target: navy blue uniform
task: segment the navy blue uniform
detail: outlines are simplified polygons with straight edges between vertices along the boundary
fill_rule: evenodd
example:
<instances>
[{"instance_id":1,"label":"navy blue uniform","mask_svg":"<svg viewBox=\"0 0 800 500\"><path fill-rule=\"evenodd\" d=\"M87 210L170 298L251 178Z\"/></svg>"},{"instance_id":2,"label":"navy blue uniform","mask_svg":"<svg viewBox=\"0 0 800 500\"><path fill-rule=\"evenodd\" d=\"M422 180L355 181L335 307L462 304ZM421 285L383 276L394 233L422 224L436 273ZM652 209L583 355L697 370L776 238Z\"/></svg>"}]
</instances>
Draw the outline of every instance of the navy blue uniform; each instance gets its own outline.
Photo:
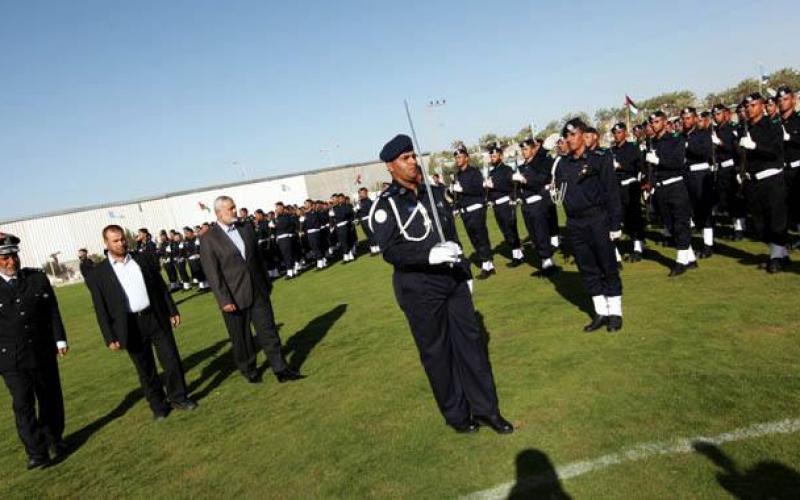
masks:
<instances>
[{"instance_id":1,"label":"navy blue uniform","mask_svg":"<svg viewBox=\"0 0 800 500\"><path fill-rule=\"evenodd\" d=\"M640 241L644 240L644 226L641 203L641 186L638 179L643 170L641 151L635 143L625 141L619 146L615 144L610 149L616 162L615 170L620 189L620 199L623 216L623 229L632 239Z\"/></svg>"},{"instance_id":2,"label":"navy blue uniform","mask_svg":"<svg viewBox=\"0 0 800 500\"><path fill-rule=\"evenodd\" d=\"M783 146L784 150L786 187L787 191L788 217L788 223L800 230L800 113L794 112L786 119L782 120L783 129L788 136L788 140L784 140Z\"/></svg>"},{"instance_id":3,"label":"navy blue uniform","mask_svg":"<svg viewBox=\"0 0 800 500\"><path fill-rule=\"evenodd\" d=\"M200 260L200 239L196 236L192 238L186 238L183 243L186 257L192 277L192 281L198 284L201 288L205 288L205 284L206 278Z\"/></svg>"},{"instance_id":4,"label":"navy blue uniform","mask_svg":"<svg viewBox=\"0 0 800 500\"><path fill-rule=\"evenodd\" d=\"M353 244L351 237L351 227L354 217L354 212L350 206L344 203L340 203L332 208L331 220L335 228L336 238L343 255L348 255Z\"/></svg>"},{"instance_id":5,"label":"navy blue uniform","mask_svg":"<svg viewBox=\"0 0 800 500\"><path fill-rule=\"evenodd\" d=\"M651 148L659 158L659 162L654 169L655 184L654 201L665 225L674 239L676 247L680 251L688 250L691 245L691 231L690 226L691 206L685 180L686 167L685 162L685 142L681 136L665 133L662 137L651 139ZM680 262L686 264L689 262Z\"/></svg>"},{"instance_id":6,"label":"navy blue uniform","mask_svg":"<svg viewBox=\"0 0 800 500\"><path fill-rule=\"evenodd\" d=\"M174 291L175 289L179 288L177 270L175 266L175 260L172 254L172 242L168 240L160 243L156 253L165 272L166 272L170 285L170 291Z\"/></svg>"},{"instance_id":7,"label":"navy blue uniform","mask_svg":"<svg viewBox=\"0 0 800 500\"><path fill-rule=\"evenodd\" d=\"M591 152L587 151L577 159L572 154L562 157L555 171L556 185L561 186L566 183L566 191L564 197L564 207L567 217L567 228L576 262L587 291L593 296L618 297L623 293L613 244L610 238L610 232L621 230L621 208L618 182L614 170L611 153L601 150L596 150Z\"/></svg>"},{"instance_id":8,"label":"navy blue uniform","mask_svg":"<svg viewBox=\"0 0 800 500\"><path fill-rule=\"evenodd\" d=\"M456 173L456 180L463 190L459 194L459 206L466 231L474 249L482 262L492 262L492 251L486 224L485 191L483 184L483 177L477 168L469 166Z\"/></svg>"},{"instance_id":9,"label":"navy blue uniform","mask_svg":"<svg viewBox=\"0 0 800 500\"><path fill-rule=\"evenodd\" d=\"M295 256L294 252L295 248L294 242L295 234L297 230L295 218L284 212L283 214L277 215L273 221L273 227L278 248L279 249L282 261L288 275L294 274Z\"/></svg>"},{"instance_id":10,"label":"navy blue uniform","mask_svg":"<svg viewBox=\"0 0 800 500\"><path fill-rule=\"evenodd\" d=\"M739 160L737 152L738 133L735 126L727 121L716 128L715 132L721 143L714 146L717 172L716 188L718 203L718 210L727 213L732 219L743 219L746 215L744 203L736 176Z\"/></svg>"},{"instance_id":11,"label":"navy blue uniform","mask_svg":"<svg viewBox=\"0 0 800 500\"><path fill-rule=\"evenodd\" d=\"M520 250L520 240L517 227L516 218L516 204L512 194L514 187L514 182L512 181L513 169L504 163L500 163L493 166L489 172L489 178L492 183L492 187L488 189L487 197L493 209L496 222L504 238L505 242L511 251Z\"/></svg>"},{"instance_id":12,"label":"navy blue uniform","mask_svg":"<svg viewBox=\"0 0 800 500\"><path fill-rule=\"evenodd\" d=\"M322 250L321 239L321 227L322 221L319 211L311 210L306 213L302 222L302 230L305 234L308 241L311 252L312 258L318 261L322 259L324 255ZM319 261L317 267L321 267Z\"/></svg>"},{"instance_id":13,"label":"navy blue uniform","mask_svg":"<svg viewBox=\"0 0 800 500\"><path fill-rule=\"evenodd\" d=\"M18 271L16 280L13 286L0 277L0 372L11 395L17 431L29 457L42 460L48 458L48 445L60 442L64 428L64 406L56 355L58 341L67 341L55 294L45 274L39 270L24 268Z\"/></svg>"},{"instance_id":14,"label":"navy blue uniform","mask_svg":"<svg viewBox=\"0 0 800 500\"><path fill-rule=\"evenodd\" d=\"M552 200L546 187L551 183L553 161L547 154L545 148L540 148L532 158L518 169L519 173L526 179L527 183L520 183L518 195L522 201L522 213L524 222L528 231L530 240L536 250L538 257L543 261L552 257L553 251L550 242L550 211L553 206Z\"/></svg>"},{"instance_id":15,"label":"navy blue uniform","mask_svg":"<svg viewBox=\"0 0 800 500\"><path fill-rule=\"evenodd\" d=\"M713 228L712 211L715 199L713 175L711 171L712 159L712 147L711 130L695 128L685 133L686 149L685 153L686 169L686 184L692 208L692 215L695 225L700 228ZM706 240L706 245L711 244Z\"/></svg>"},{"instance_id":16,"label":"navy blue uniform","mask_svg":"<svg viewBox=\"0 0 800 500\"><path fill-rule=\"evenodd\" d=\"M188 273L187 264L186 253L184 249L184 244L183 239L179 241L172 241L170 246L174 264L185 291L186 290L191 288L191 280Z\"/></svg>"},{"instance_id":17,"label":"navy blue uniform","mask_svg":"<svg viewBox=\"0 0 800 500\"><path fill-rule=\"evenodd\" d=\"M359 222L363 230L368 241L371 253L375 251L375 244L373 234L369 227L368 221L370 210L373 204L373 201L367 197L359 200L358 207L355 214L356 218Z\"/></svg>"},{"instance_id":18,"label":"navy blue uniform","mask_svg":"<svg viewBox=\"0 0 800 500\"><path fill-rule=\"evenodd\" d=\"M465 260L453 265L429 265L428 258L430 251L440 240L433 223L432 208L423 188L417 194L394 183L380 195L369 221L376 239L382 250L384 259L394 267L393 281L396 298L407 319L438 406L446 422L451 425L461 425L475 415L493 415L498 413L498 402L486 344L478 325L468 283L470 277L468 264ZM447 240L456 241L456 231L451 210L441 187L436 187L433 192L437 210Z\"/></svg>"}]
</instances>

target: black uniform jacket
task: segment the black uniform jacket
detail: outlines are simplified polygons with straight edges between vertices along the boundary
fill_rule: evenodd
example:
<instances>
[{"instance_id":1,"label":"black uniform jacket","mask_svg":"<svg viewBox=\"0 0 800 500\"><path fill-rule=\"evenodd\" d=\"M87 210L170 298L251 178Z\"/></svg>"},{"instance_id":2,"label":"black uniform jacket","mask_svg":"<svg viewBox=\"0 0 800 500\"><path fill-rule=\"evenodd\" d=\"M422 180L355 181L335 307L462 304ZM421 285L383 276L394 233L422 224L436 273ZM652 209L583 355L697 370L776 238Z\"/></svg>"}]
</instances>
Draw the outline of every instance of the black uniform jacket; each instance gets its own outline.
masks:
<instances>
[{"instance_id":1,"label":"black uniform jacket","mask_svg":"<svg viewBox=\"0 0 800 500\"><path fill-rule=\"evenodd\" d=\"M564 208L568 217L581 217L595 211L606 210L611 231L616 231L620 229L621 221L621 203L619 193L619 185L614 172L612 156L610 152L600 149L592 151L587 150L577 159L572 154L562 157L555 172L557 186L567 185L564 197Z\"/></svg>"}]
</instances>

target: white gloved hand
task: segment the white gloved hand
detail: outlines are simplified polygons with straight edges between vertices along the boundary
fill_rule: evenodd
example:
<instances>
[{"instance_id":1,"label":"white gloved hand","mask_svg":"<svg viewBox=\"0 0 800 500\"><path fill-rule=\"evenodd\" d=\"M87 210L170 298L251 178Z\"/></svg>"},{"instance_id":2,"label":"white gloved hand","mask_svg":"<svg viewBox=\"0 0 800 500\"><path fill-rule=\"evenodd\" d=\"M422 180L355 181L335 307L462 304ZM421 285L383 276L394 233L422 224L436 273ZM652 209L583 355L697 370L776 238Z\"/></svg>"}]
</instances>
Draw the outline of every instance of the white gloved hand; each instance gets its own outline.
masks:
<instances>
[{"instance_id":1,"label":"white gloved hand","mask_svg":"<svg viewBox=\"0 0 800 500\"><path fill-rule=\"evenodd\" d=\"M494 187L493 184L492 179L490 178L483 181L483 187L491 189Z\"/></svg>"},{"instance_id":2,"label":"white gloved hand","mask_svg":"<svg viewBox=\"0 0 800 500\"><path fill-rule=\"evenodd\" d=\"M616 230L618 231L610 231L609 235L612 242L613 241L614 241L620 238L621 238L622 233L621 230Z\"/></svg>"},{"instance_id":3,"label":"white gloved hand","mask_svg":"<svg viewBox=\"0 0 800 500\"><path fill-rule=\"evenodd\" d=\"M644 151L643 152L647 150L647 145L645 143L641 143L639 146L640 151Z\"/></svg>"},{"instance_id":4,"label":"white gloved hand","mask_svg":"<svg viewBox=\"0 0 800 500\"><path fill-rule=\"evenodd\" d=\"M646 155L646 162L649 163L657 165L659 164L660 160L656 153L653 151L649 151Z\"/></svg>"},{"instance_id":5,"label":"white gloved hand","mask_svg":"<svg viewBox=\"0 0 800 500\"><path fill-rule=\"evenodd\" d=\"M459 182L455 182L453 185L453 191L459 193L463 192L463 189Z\"/></svg>"},{"instance_id":6,"label":"white gloved hand","mask_svg":"<svg viewBox=\"0 0 800 500\"><path fill-rule=\"evenodd\" d=\"M748 135L740 139L739 143L742 148L750 150L754 150L756 148L756 144L752 139L749 134Z\"/></svg>"},{"instance_id":7,"label":"white gloved hand","mask_svg":"<svg viewBox=\"0 0 800 500\"><path fill-rule=\"evenodd\" d=\"M268 227L274 229L275 227L275 223L271 221L270 223L269 221Z\"/></svg>"},{"instance_id":8,"label":"white gloved hand","mask_svg":"<svg viewBox=\"0 0 800 500\"><path fill-rule=\"evenodd\" d=\"M621 168L621 166L619 162L615 158L613 161L613 165L615 170L620 170Z\"/></svg>"},{"instance_id":9,"label":"white gloved hand","mask_svg":"<svg viewBox=\"0 0 800 500\"><path fill-rule=\"evenodd\" d=\"M549 151L554 149L557 145L560 138L560 134L554 133L547 137L543 142L542 146L545 150Z\"/></svg>"},{"instance_id":10,"label":"white gloved hand","mask_svg":"<svg viewBox=\"0 0 800 500\"><path fill-rule=\"evenodd\" d=\"M458 261L458 256L453 247L448 245L445 243L439 243L432 248L429 254L428 260L431 265L436 265L454 263Z\"/></svg>"},{"instance_id":11,"label":"white gloved hand","mask_svg":"<svg viewBox=\"0 0 800 500\"><path fill-rule=\"evenodd\" d=\"M449 248L454 252L456 256L460 256L464 254L459 244L453 241L447 241L441 244L446 247Z\"/></svg>"},{"instance_id":12,"label":"white gloved hand","mask_svg":"<svg viewBox=\"0 0 800 500\"><path fill-rule=\"evenodd\" d=\"M737 182L740 186L743 183L741 174L738 174L737 172L736 177Z\"/></svg>"},{"instance_id":13,"label":"white gloved hand","mask_svg":"<svg viewBox=\"0 0 800 500\"><path fill-rule=\"evenodd\" d=\"M512 180L525 184L527 183L527 179L520 173L519 172L515 172L512 176Z\"/></svg>"},{"instance_id":14,"label":"white gloved hand","mask_svg":"<svg viewBox=\"0 0 800 500\"><path fill-rule=\"evenodd\" d=\"M788 142L790 140L790 136L788 132L787 132L785 128L783 128L783 138L784 142Z\"/></svg>"},{"instance_id":15,"label":"white gloved hand","mask_svg":"<svg viewBox=\"0 0 800 500\"><path fill-rule=\"evenodd\" d=\"M722 142L717 135L716 132L712 132L711 139L713 144L717 146L719 146L723 143Z\"/></svg>"}]
</instances>

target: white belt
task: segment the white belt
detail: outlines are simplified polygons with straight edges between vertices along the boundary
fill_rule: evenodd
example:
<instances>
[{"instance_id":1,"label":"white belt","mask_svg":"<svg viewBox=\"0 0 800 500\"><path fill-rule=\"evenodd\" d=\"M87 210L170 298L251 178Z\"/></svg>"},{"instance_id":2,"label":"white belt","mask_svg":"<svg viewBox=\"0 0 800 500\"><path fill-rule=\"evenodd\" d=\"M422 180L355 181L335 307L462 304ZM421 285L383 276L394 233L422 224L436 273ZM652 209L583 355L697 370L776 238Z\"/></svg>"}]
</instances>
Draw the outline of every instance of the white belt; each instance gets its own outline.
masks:
<instances>
[{"instance_id":1,"label":"white belt","mask_svg":"<svg viewBox=\"0 0 800 500\"><path fill-rule=\"evenodd\" d=\"M292 237L294 235L291 233L286 233L278 235L277 235L276 239L280 240L281 239Z\"/></svg>"},{"instance_id":2,"label":"white belt","mask_svg":"<svg viewBox=\"0 0 800 500\"><path fill-rule=\"evenodd\" d=\"M188 257L188 260L196 260L200 258L200 256L198 255L193 255Z\"/></svg>"},{"instance_id":3,"label":"white belt","mask_svg":"<svg viewBox=\"0 0 800 500\"><path fill-rule=\"evenodd\" d=\"M361 217L362 222L363 221L367 221L369 218L369 216L363 216L365 217Z\"/></svg>"},{"instance_id":4,"label":"white belt","mask_svg":"<svg viewBox=\"0 0 800 500\"><path fill-rule=\"evenodd\" d=\"M720 167L723 168L727 168L735 165L733 164L735 163L733 159L730 159L720 163Z\"/></svg>"},{"instance_id":5,"label":"white belt","mask_svg":"<svg viewBox=\"0 0 800 500\"><path fill-rule=\"evenodd\" d=\"M319 232L321 230L318 228L307 229L306 232L307 234L311 234Z\"/></svg>"},{"instance_id":6,"label":"white belt","mask_svg":"<svg viewBox=\"0 0 800 500\"><path fill-rule=\"evenodd\" d=\"M341 221L343 222L336 223L337 228L338 227L341 227L346 225L350 222L348 221Z\"/></svg>"},{"instance_id":7,"label":"white belt","mask_svg":"<svg viewBox=\"0 0 800 500\"><path fill-rule=\"evenodd\" d=\"M479 203L475 204L473 204L465 208L465 211L469 213L480 209L483 208L483 205Z\"/></svg>"},{"instance_id":8,"label":"white belt","mask_svg":"<svg viewBox=\"0 0 800 500\"><path fill-rule=\"evenodd\" d=\"M796 161L791 162L788 164L790 168L796 168L800 167L800 160L796 160Z\"/></svg>"},{"instance_id":9,"label":"white belt","mask_svg":"<svg viewBox=\"0 0 800 500\"><path fill-rule=\"evenodd\" d=\"M532 204L542 200L542 196L538 195L532 195L532 196L525 198L525 203L528 204Z\"/></svg>"},{"instance_id":10,"label":"white belt","mask_svg":"<svg viewBox=\"0 0 800 500\"><path fill-rule=\"evenodd\" d=\"M637 181L636 177L630 177L632 178L625 179L619 182L621 186L626 186L631 184Z\"/></svg>"},{"instance_id":11,"label":"white belt","mask_svg":"<svg viewBox=\"0 0 800 500\"><path fill-rule=\"evenodd\" d=\"M669 178L663 181L657 183L657 186L664 186L672 184L683 180L683 176L674 176L676 177Z\"/></svg>"},{"instance_id":12,"label":"white belt","mask_svg":"<svg viewBox=\"0 0 800 500\"><path fill-rule=\"evenodd\" d=\"M777 169L771 168L773 169L767 169L753 174L753 177L757 180L762 180L782 173L782 169Z\"/></svg>"},{"instance_id":13,"label":"white belt","mask_svg":"<svg viewBox=\"0 0 800 500\"><path fill-rule=\"evenodd\" d=\"M703 171L708 170L710 169L710 165L708 163L704 162L705 163L701 163L690 165L688 169L692 172Z\"/></svg>"},{"instance_id":14,"label":"white belt","mask_svg":"<svg viewBox=\"0 0 800 500\"><path fill-rule=\"evenodd\" d=\"M496 205L501 205L506 203L509 202L510 198L509 196L505 196L500 198L499 198L493 202Z\"/></svg>"},{"instance_id":15,"label":"white belt","mask_svg":"<svg viewBox=\"0 0 800 500\"><path fill-rule=\"evenodd\" d=\"M257 243L260 244L261 244L269 240L269 238L261 238L263 239L258 239Z\"/></svg>"}]
</instances>

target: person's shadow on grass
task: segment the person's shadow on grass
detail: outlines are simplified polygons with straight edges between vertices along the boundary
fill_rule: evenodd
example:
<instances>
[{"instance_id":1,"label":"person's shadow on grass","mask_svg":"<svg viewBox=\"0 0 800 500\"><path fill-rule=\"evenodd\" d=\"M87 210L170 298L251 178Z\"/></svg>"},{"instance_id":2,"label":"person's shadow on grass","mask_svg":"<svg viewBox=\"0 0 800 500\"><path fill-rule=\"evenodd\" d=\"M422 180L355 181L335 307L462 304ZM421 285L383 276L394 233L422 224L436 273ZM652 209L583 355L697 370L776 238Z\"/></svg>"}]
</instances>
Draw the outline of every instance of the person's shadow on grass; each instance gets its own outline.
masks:
<instances>
[{"instance_id":1,"label":"person's shadow on grass","mask_svg":"<svg viewBox=\"0 0 800 500\"><path fill-rule=\"evenodd\" d=\"M284 349L284 353L287 357L289 367L294 370L299 371L311 352L316 346L330 331L335 323L347 311L347 304L340 304L327 312L314 318L302 329L297 332L287 340Z\"/></svg>"},{"instance_id":2,"label":"person's shadow on grass","mask_svg":"<svg viewBox=\"0 0 800 500\"><path fill-rule=\"evenodd\" d=\"M795 499L800 498L800 473L788 466L774 461L763 461L744 471L740 470L735 461L714 444L705 442L695 442L692 446L696 452L706 457L722 470L716 474L718 484L736 499Z\"/></svg>"},{"instance_id":3,"label":"person's shadow on grass","mask_svg":"<svg viewBox=\"0 0 800 500\"><path fill-rule=\"evenodd\" d=\"M554 286L557 293L585 313L591 318L594 310L589 295L585 290L583 281L578 272L563 270L554 275L547 278Z\"/></svg>"},{"instance_id":4,"label":"person's shadow on grass","mask_svg":"<svg viewBox=\"0 0 800 500\"><path fill-rule=\"evenodd\" d=\"M555 469L548 456L540 450L530 448L522 451L516 456L516 482L509 494L508 500L537 499L548 499L567 500L571 499L570 495L563 489Z\"/></svg>"}]
</instances>

